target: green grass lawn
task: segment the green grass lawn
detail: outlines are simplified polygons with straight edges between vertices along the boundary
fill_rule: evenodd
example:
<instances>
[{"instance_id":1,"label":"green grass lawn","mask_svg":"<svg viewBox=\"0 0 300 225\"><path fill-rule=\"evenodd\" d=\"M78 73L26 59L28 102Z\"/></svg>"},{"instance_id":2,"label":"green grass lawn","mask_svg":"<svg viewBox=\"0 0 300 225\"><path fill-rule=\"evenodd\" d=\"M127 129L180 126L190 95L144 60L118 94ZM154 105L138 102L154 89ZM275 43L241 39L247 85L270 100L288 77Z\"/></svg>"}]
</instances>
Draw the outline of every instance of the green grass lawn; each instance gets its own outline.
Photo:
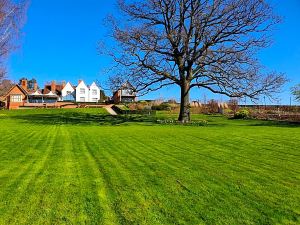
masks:
<instances>
[{"instance_id":1,"label":"green grass lawn","mask_svg":"<svg viewBox=\"0 0 300 225\"><path fill-rule=\"evenodd\" d=\"M71 110L38 110L0 111L0 224L151 224L300 224L300 126L294 125L257 121L229 120L219 116L193 115L194 120L205 119L209 121L207 126L158 125L152 122L156 118L132 116L128 117L120 116L114 117L107 115L103 109L76 109ZM177 115L159 114L158 118L175 118Z\"/></svg>"}]
</instances>

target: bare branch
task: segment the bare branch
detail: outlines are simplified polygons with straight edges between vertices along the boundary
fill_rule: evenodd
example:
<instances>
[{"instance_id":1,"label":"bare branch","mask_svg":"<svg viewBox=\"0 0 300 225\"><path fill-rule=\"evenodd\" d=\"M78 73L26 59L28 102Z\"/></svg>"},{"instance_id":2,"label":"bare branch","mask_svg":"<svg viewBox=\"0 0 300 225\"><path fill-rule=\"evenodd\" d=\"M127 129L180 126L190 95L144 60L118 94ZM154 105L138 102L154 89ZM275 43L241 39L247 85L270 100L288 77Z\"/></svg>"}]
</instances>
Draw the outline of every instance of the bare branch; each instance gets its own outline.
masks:
<instances>
[{"instance_id":1,"label":"bare branch","mask_svg":"<svg viewBox=\"0 0 300 225\"><path fill-rule=\"evenodd\" d=\"M151 0L131 1L119 0L119 7L123 15L122 20L111 19L112 36L116 41L118 45L109 53L117 64L118 74L138 87L144 87L145 91L156 90L170 83L179 85L182 91L181 96L184 108L188 108L189 92L192 87L200 87L231 97L247 96L254 99L260 94L271 95L279 90L285 80L283 74L273 72L268 74L255 56L259 50L269 46L272 29L281 19L273 13L272 7L263 0L218 0L214 1L204 0Z\"/></svg>"},{"instance_id":2,"label":"bare branch","mask_svg":"<svg viewBox=\"0 0 300 225\"><path fill-rule=\"evenodd\" d=\"M8 55L16 48L15 41L17 37L20 28L23 24L24 13L26 8L26 2L22 2L16 3L10 0L0 0L0 69L1 71L0 76L0 80L6 75L4 64L6 60Z\"/></svg>"}]
</instances>

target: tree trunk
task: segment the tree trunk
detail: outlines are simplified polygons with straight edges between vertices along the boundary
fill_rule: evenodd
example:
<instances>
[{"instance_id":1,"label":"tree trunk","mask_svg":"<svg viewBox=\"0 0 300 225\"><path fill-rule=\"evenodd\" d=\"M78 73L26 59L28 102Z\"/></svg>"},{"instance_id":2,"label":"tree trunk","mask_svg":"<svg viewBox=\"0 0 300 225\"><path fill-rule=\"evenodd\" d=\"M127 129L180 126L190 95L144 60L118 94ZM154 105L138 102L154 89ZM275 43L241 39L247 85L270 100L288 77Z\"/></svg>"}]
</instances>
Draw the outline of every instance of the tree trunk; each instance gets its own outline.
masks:
<instances>
[{"instance_id":1,"label":"tree trunk","mask_svg":"<svg viewBox=\"0 0 300 225\"><path fill-rule=\"evenodd\" d=\"M190 120L190 98L189 100L190 93L189 95L190 89L190 84L189 82L185 82L185 83L181 85L181 97L180 108L180 112L178 120L179 121L183 123L189 122Z\"/></svg>"}]
</instances>

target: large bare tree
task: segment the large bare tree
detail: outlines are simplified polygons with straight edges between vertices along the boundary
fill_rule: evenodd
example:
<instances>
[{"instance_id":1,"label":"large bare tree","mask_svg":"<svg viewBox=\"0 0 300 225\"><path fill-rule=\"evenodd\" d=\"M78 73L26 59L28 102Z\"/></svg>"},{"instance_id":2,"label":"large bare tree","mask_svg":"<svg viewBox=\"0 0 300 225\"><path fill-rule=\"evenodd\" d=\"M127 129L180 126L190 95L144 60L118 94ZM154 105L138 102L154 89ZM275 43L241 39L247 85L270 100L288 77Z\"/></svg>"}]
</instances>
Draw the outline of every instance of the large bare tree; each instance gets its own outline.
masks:
<instances>
[{"instance_id":1,"label":"large bare tree","mask_svg":"<svg viewBox=\"0 0 300 225\"><path fill-rule=\"evenodd\" d=\"M6 72L5 63L8 55L15 49L16 45L16 40L18 32L24 20L24 14L27 4L25 1L18 1L18 2L11 0L0 0L0 81L4 77Z\"/></svg>"},{"instance_id":2,"label":"large bare tree","mask_svg":"<svg viewBox=\"0 0 300 225\"><path fill-rule=\"evenodd\" d=\"M109 16L109 25L112 30L112 36L118 45L110 49L109 53L116 63L112 80L128 80L144 93L162 88L168 85L178 85L181 90L181 97L179 121L185 122L190 120L189 94L191 89L196 87L209 90L214 93L218 93L231 97L240 97L245 96L256 99L259 95L268 95L279 90L285 80L284 75L273 72L267 72L260 64L256 56L258 50L269 46L272 28L281 20L273 12L272 8L265 0L150 0L128 1L120 0L118 5L122 16Z\"/></svg>"}]
</instances>

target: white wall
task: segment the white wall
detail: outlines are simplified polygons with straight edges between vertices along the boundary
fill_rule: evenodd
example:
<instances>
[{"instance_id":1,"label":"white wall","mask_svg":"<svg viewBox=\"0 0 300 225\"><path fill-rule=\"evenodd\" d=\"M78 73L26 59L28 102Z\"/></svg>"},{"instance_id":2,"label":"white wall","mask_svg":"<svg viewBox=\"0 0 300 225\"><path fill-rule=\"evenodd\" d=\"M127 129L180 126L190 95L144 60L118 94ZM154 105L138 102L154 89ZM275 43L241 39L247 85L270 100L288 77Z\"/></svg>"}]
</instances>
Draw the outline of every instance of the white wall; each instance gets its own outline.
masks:
<instances>
[{"instance_id":1,"label":"white wall","mask_svg":"<svg viewBox=\"0 0 300 225\"><path fill-rule=\"evenodd\" d=\"M85 85L84 81L81 81L76 88L76 99L75 97L76 102L89 102L89 88ZM81 92L81 89L84 90L84 93Z\"/></svg>"},{"instance_id":2,"label":"white wall","mask_svg":"<svg viewBox=\"0 0 300 225\"><path fill-rule=\"evenodd\" d=\"M64 88L62 90L62 97L66 97L68 94L66 93L71 92L71 94L74 94L75 90L74 89L70 83L69 81Z\"/></svg>"},{"instance_id":3,"label":"white wall","mask_svg":"<svg viewBox=\"0 0 300 225\"><path fill-rule=\"evenodd\" d=\"M94 83L96 82L93 82L90 87L89 90L89 102L98 102L100 99L100 88Z\"/></svg>"}]
</instances>

